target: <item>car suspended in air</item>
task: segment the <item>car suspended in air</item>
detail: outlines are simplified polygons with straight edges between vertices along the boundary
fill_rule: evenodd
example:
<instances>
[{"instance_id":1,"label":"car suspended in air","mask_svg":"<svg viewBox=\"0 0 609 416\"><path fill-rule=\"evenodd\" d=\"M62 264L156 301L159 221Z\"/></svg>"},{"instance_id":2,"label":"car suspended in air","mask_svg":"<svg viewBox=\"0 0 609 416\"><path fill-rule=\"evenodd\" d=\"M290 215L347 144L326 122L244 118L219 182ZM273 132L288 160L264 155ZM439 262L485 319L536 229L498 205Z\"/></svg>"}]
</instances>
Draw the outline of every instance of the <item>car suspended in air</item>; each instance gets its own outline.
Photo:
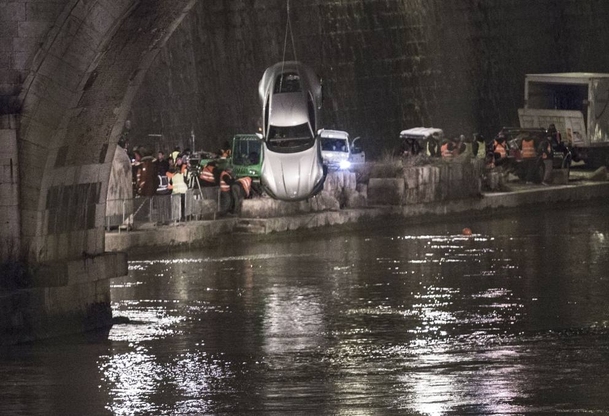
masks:
<instances>
[{"instance_id":1,"label":"car suspended in air","mask_svg":"<svg viewBox=\"0 0 609 416\"><path fill-rule=\"evenodd\" d=\"M320 140L316 135L322 98L321 83L312 69L297 61L283 61L266 69L259 84L259 94L262 106L263 162L261 172L261 184L266 193L276 199L287 201L298 201L314 196L322 190L326 175L326 171L322 161Z\"/></svg>"}]
</instances>

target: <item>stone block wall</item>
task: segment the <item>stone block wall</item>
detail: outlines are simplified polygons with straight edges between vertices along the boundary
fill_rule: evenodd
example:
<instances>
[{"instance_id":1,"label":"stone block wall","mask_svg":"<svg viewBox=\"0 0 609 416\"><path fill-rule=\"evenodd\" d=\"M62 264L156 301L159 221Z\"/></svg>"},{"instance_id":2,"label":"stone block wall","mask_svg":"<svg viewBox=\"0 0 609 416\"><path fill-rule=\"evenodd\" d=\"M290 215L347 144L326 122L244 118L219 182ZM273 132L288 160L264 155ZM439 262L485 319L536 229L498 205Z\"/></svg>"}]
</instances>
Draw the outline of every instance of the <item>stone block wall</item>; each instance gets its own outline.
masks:
<instances>
[{"instance_id":1,"label":"stone block wall","mask_svg":"<svg viewBox=\"0 0 609 416\"><path fill-rule=\"evenodd\" d=\"M518 124L517 110L523 103L523 74L539 72L592 71L606 72L609 67L609 2L602 0L453 0L334 0L322 1L305 0L290 3L297 58L311 65L324 81L323 127L346 130L353 136L363 136L368 156L380 156L382 149L397 145L399 130L420 125L442 127L450 135L481 133L488 137L495 134L502 126ZM257 94L257 84L265 68L282 59L286 17L285 2L229 0L221 2L200 1L170 40L148 75L132 111L134 143L152 133L162 133L170 145L188 141L191 129L195 131L198 147L212 151L235 133L255 131L261 115ZM294 54L288 44L287 59L293 59Z\"/></svg>"},{"instance_id":2,"label":"stone block wall","mask_svg":"<svg viewBox=\"0 0 609 416\"><path fill-rule=\"evenodd\" d=\"M345 208L359 208L367 205L366 194L357 189L356 176L354 172L348 171L334 171L328 173L322 192L317 196L304 201L294 202L288 202L276 200L269 198L257 198L245 200L243 204L242 216L248 218L263 218L278 217L325 211L333 211Z\"/></svg>"},{"instance_id":3,"label":"stone block wall","mask_svg":"<svg viewBox=\"0 0 609 416\"><path fill-rule=\"evenodd\" d=\"M0 115L0 264L16 256L19 256L20 236L19 185L19 171L17 137L17 128L15 116L4 115Z\"/></svg>"},{"instance_id":4,"label":"stone block wall","mask_svg":"<svg viewBox=\"0 0 609 416\"><path fill-rule=\"evenodd\" d=\"M479 196L481 191L480 186L480 171L479 163L475 160L465 160L449 162L440 161L428 165L404 167L402 172L397 177L391 178L384 177L380 178L370 177L368 184L368 205L407 205L431 203L463 199ZM384 171L390 171L394 168L390 167L386 169L375 169L379 172Z\"/></svg>"}]
</instances>

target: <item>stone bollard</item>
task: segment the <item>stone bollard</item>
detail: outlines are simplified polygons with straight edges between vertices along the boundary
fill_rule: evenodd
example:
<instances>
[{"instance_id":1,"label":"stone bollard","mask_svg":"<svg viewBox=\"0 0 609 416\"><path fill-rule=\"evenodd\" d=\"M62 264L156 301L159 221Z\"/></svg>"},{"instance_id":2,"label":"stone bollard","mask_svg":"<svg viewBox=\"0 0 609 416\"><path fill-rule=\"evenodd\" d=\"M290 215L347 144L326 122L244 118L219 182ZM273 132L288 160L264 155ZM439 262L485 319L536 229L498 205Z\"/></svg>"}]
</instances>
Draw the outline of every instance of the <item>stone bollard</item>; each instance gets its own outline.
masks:
<instances>
[{"instance_id":1,"label":"stone bollard","mask_svg":"<svg viewBox=\"0 0 609 416\"><path fill-rule=\"evenodd\" d=\"M554 185L564 185L568 184L569 173L569 169L553 169L552 174L551 183Z\"/></svg>"},{"instance_id":2,"label":"stone bollard","mask_svg":"<svg viewBox=\"0 0 609 416\"><path fill-rule=\"evenodd\" d=\"M602 166L595 171L590 174L586 179L592 181L606 181L607 179L607 168L606 166Z\"/></svg>"}]
</instances>

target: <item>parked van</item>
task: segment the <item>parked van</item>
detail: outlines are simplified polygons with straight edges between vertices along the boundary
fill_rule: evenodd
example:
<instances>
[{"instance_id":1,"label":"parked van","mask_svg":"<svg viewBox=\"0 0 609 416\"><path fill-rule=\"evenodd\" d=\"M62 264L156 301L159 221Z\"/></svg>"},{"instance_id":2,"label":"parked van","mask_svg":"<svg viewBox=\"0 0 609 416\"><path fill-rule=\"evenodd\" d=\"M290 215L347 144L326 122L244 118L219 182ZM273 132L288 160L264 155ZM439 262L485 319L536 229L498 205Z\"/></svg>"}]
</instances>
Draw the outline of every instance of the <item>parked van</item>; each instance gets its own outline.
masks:
<instances>
[{"instance_id":1,"label":"parked van","mask_svg":"<svg viewBox=\"0 0 609 416\"><path fill-rule=\"evenodd\" d=\"M346 131L323 129L318 131L318 135L321 141L323 163L330 169L349 169L353 163L365 163L365 153L359 143L360 137L350 140L349 135Z\"/></svg>"}]
</instances>

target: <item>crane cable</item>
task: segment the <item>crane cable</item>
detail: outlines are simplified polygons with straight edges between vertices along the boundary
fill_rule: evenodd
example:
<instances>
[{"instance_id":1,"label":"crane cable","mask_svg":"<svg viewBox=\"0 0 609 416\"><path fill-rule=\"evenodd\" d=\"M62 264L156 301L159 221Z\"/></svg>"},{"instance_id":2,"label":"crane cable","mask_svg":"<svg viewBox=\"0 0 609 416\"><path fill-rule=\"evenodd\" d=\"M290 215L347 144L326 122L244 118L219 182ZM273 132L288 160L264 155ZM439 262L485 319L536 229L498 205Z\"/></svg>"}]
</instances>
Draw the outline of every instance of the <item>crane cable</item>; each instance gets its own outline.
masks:
<instances>
[{"instance_id":1,"label":"crane cable","mask_svg":"<svg viewBox=\"0 0 609 416\"><path fill-rule=\"evenodd\" d=\"M285 61L287 45L288 41L288 33L289 33L291 40L294 58L295 62L297 60L296 53L294 38L292 28L290 16L290 0L286 0L287 5L286 9L287 13L286 26L284 39L284 43L282 59L282 74L285 65ZM282 86L283 80L283 75L280 81L280 91Z\"/></svg>"}]
</instances>

